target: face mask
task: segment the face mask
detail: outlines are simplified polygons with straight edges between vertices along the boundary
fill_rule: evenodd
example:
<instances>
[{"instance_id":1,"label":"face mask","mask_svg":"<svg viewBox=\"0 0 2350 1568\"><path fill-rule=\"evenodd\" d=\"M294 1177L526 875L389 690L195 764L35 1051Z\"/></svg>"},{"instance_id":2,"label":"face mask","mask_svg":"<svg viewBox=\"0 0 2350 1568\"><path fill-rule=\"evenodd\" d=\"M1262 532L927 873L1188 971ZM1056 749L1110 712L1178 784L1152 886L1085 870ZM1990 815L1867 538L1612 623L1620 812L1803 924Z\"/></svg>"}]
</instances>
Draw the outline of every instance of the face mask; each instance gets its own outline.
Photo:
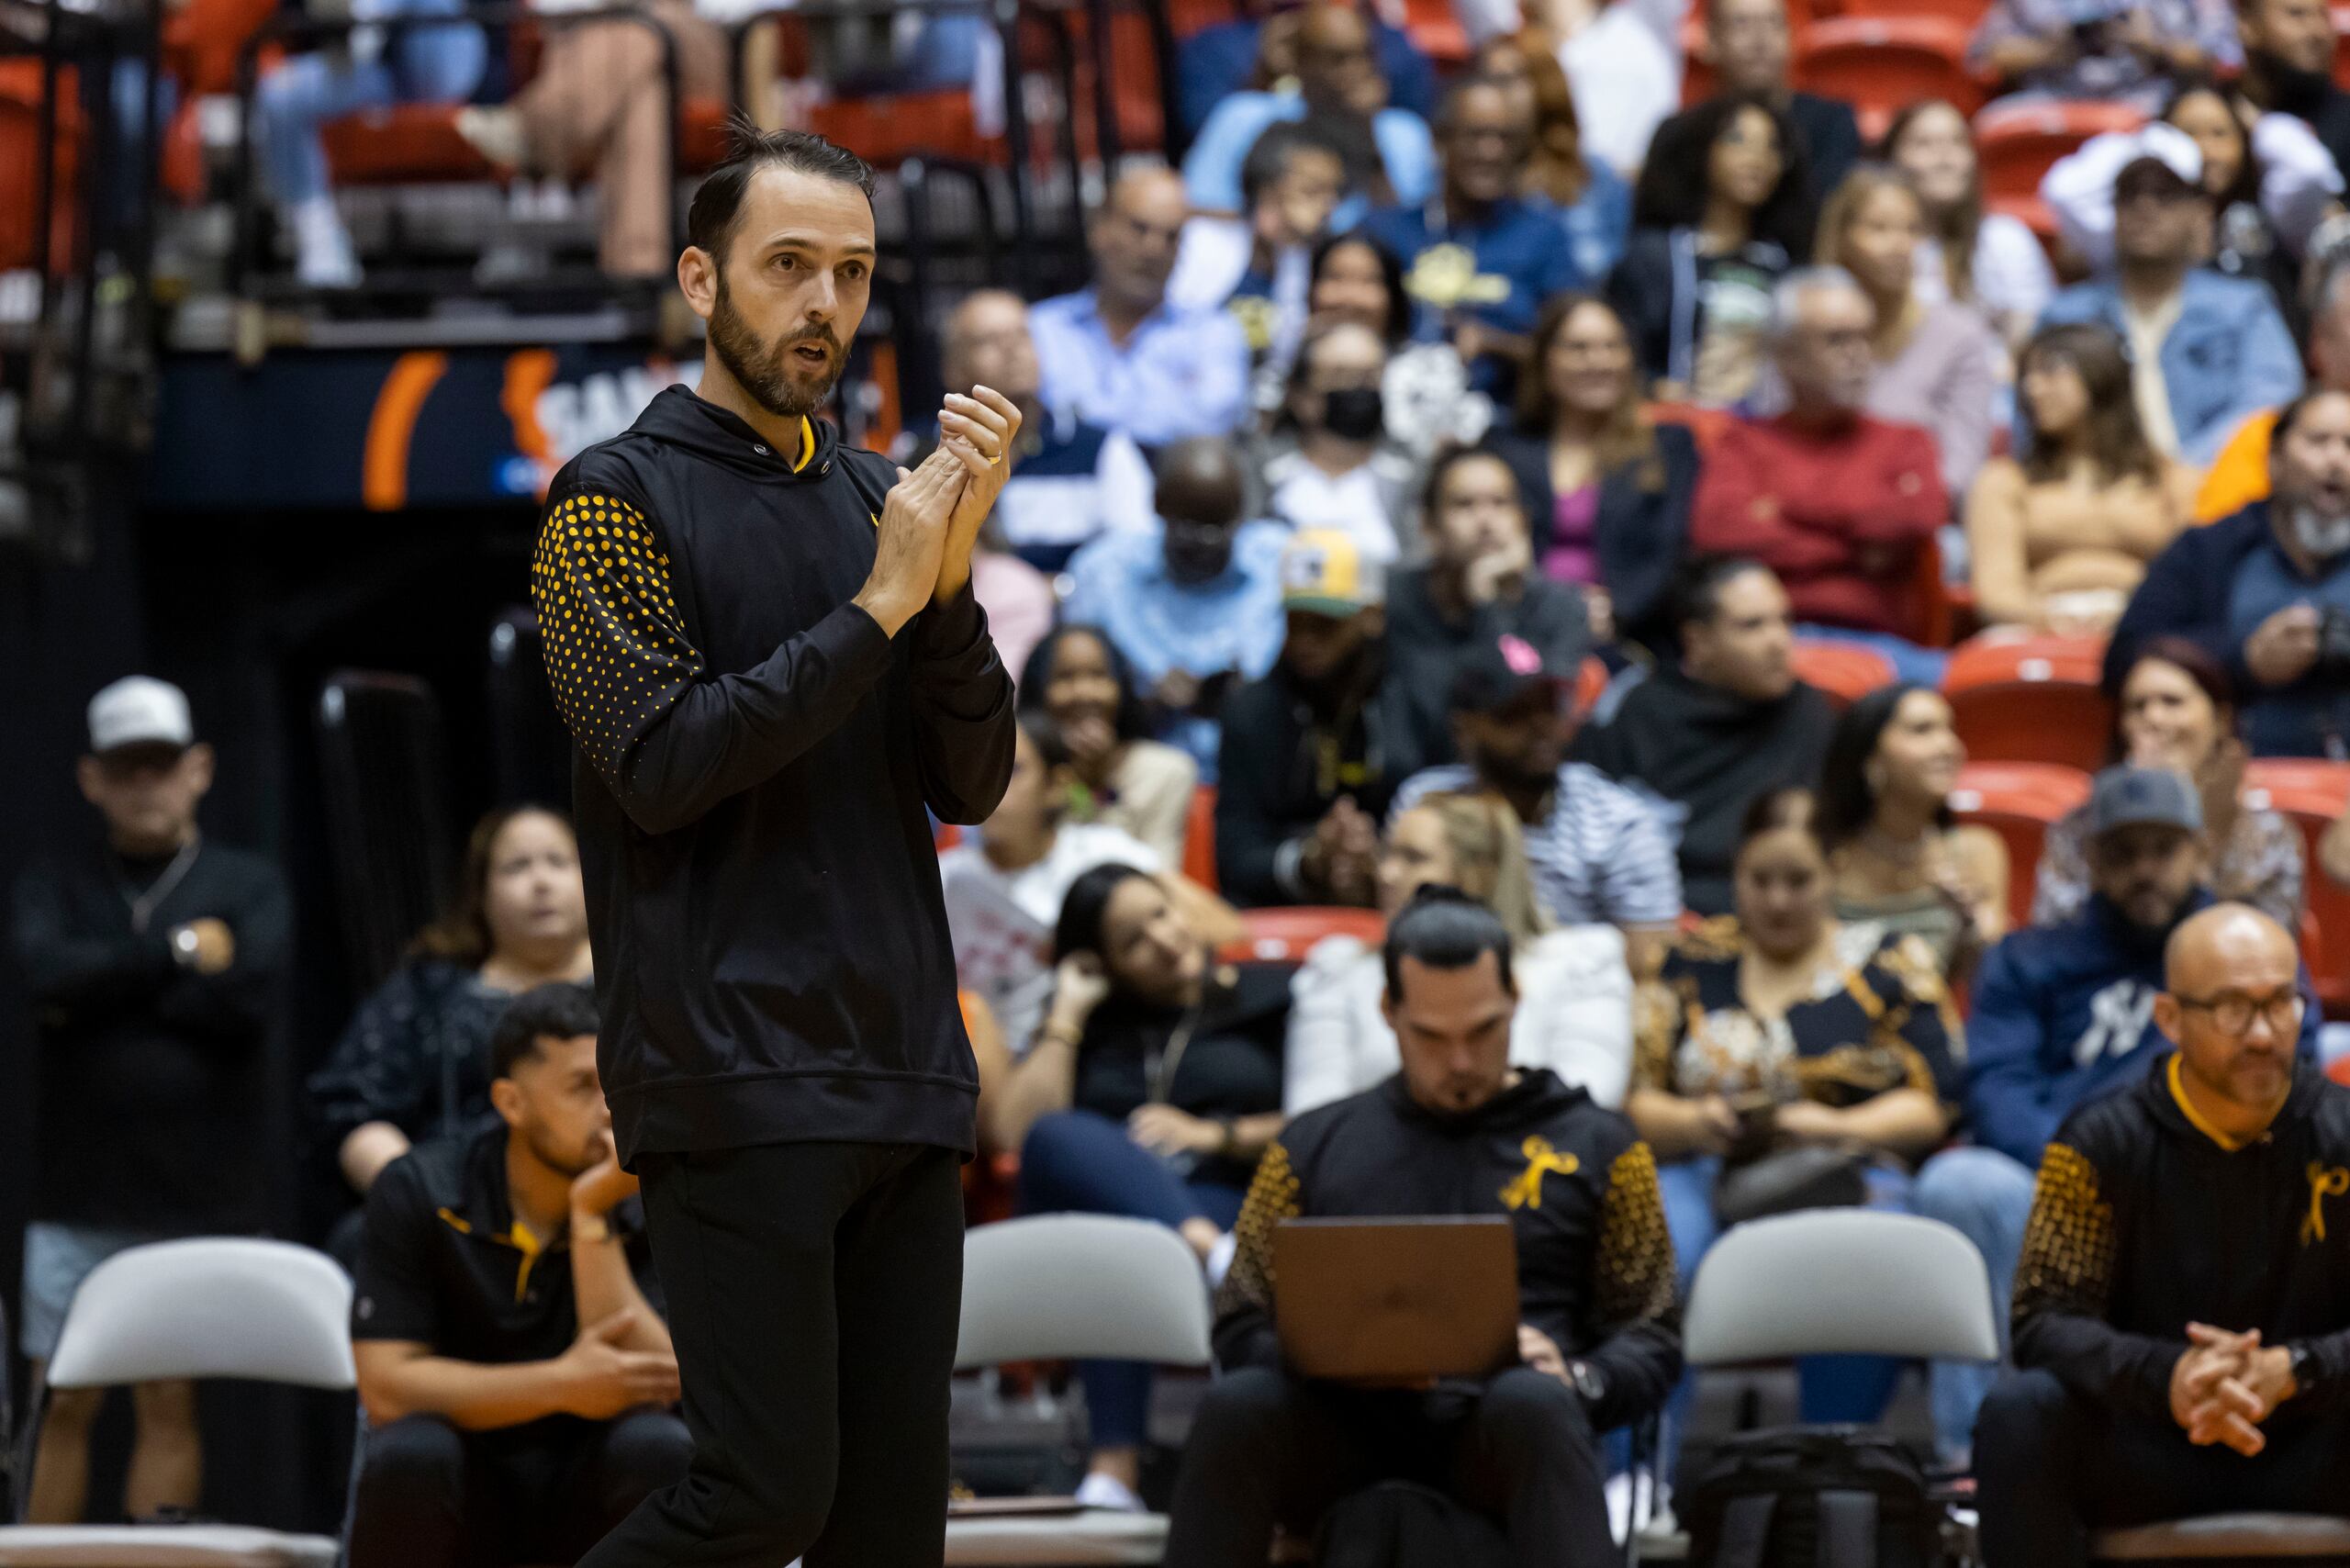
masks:
<instances>
[{"instance_id":1,"label":"face mask","mask_svg":"<svg viewBox=\"0 0 2350 1568\"><path fill-rule=\"evenodd\" d=\"M1376 387L1337 389L1324 394L1323 427L1333 436L1356 442L1376 440L1383 431L1383 403L1382 391Z\"/></svg>"},{"instance_id":2,"label":"face mask","mask_svg":"<svg viewBox=\"0 0 2350 1568\"><path fill-rule=\"evenodd\" d=\"M2305 507L2294 510L2291 521L2294 537L2302 549L2321 560L2330 560L2350 550L2350 517L2326 517Z\"/></svg>"}]
</instances>

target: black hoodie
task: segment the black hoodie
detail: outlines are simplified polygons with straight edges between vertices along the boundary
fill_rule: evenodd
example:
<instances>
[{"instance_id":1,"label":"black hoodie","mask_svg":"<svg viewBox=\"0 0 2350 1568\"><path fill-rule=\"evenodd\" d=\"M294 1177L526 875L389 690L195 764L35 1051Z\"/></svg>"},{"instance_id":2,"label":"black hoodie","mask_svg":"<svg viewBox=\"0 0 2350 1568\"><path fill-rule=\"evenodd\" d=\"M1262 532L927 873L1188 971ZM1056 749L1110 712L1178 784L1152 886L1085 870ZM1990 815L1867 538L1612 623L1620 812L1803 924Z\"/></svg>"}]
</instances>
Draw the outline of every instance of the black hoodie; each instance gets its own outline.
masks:
<instances>
[{"instance_id":1,"label":"black hoodie","mask_svg":"<svg viewBox=\"0 0 2350 1568\"><path fill-rule=\"evenodd\" d=\"M923 611L893 640L853 602L875 560L878 517L897 471L884 457L839 445L830 426L808 423L798 465L779 457L747 423L679 386L660 393L627 433L581 453L553 481L533 566L533 588L555 700L576 740L575 797L603 1029L599 1058L621 1156L813 1140L912 1142L973 1150L976 1073L960 1014L927 807L946 822L976 823L993 811L1008 781L1013 751L1013 689L970 592Z\"/></svg>"},{"instance_id":2,"label":"black hoodie","mask_svg":"<svg viewBox=\"0 0 2350 1568\"><path fill-rule=\"evenodd\" d=\"M1516 1231L1521 1318L1601 1372L1606 1390L1592 1417L1603 1429L1659 1410L1681 1371L1675 1268L1652 1154L1626 1119L1539 1068L1473 1112L1440 1116L1413 1101L1400 1074L1364 1092L1303 1114L1290 1124L1262 1159L1236 1231L1237 1249L1217 1302L1216 1350L1222 1365L1278 1364L1270 1240L1281 1220L1303 1216L1508 1215Z\"/></svg>"},{"instance_id":3,"label":"black hoodie","mask_svg":"<svg viewBox=\"0 0 2350 1568\"><path fill-rule=\"evenodd\" d=\"M2154 1062L2136 1085L2091 1102L2074 1113L2044 1152L2015 1285L2013 1349L2018 1366L2047 1369L2077 1396L2122 1414L2168 1422L2168 1383L2193 1321L2238 1332L2258 1327L2265 1346L2300 1345L2311 1353L2303 1388L2278 1409L2279 1421L2350 1408L2350 1092L2300 1061L2285 1105L2264 1136L2239 1147L2205 1126L2183 1101L2175 1051Z\"/></svg>"},{"instance_id":4,"label":"black hoodie","mask_svg":"<svg viewBox=\"0 0 2350 1568\"><path fill-rule=\"evenodd\" d=\"M1800 681L1777 700L1759 701L1692 679L1676 665L1663 667L1631 688L1604 727L1585 730L1574 755L1625 784L1639 786L1683 810L1678 851L1686 907L1709 916L1731 913L1731 868L1742 819L1752 801L1778 788L1815 786L1836 714L1821 693Z\"/></svg>"}]
</instances>

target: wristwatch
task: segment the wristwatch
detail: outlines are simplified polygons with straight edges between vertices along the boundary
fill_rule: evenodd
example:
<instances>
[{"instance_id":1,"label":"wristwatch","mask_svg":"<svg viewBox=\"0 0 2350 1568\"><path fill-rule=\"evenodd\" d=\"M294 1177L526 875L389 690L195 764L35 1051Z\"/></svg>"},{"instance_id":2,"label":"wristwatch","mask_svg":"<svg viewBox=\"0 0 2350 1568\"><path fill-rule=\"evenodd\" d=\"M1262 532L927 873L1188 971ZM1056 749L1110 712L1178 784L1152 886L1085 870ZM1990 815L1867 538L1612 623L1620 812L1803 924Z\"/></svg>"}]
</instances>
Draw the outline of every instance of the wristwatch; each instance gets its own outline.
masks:
<instances>
[{"instance_id":1,"label":"wristwatch","mask_svg":"<svg viewBox=\"0 0 2350 1568\"><path fill-rule=\"evenodd\" d=\"M183 924L171 929L168 939L174 962L182 968L194 968L198 958L201 944L192 925Z\"/></svg>"},{"instance_id":2,"label":"wristwatch","mask_svg":"<svg viewBox=\"0 0 2350 1568\"><path fill-rule=\"evenodd\" d=\"M1602 1371L1586 1361L1575 1360L1567 1363L1569 1381L1588 1407L1595 1407L1605 1400L1606 1390L1606 1379Z\"/></svg>"},{"instance_id":3,"label":"wristwatch","mask_svg":"<svg viewBox=\"0 0 2350 1568\"><path fill-rule=\"evenodd\" d=\"M2322 1364L2304 1343L2295 1342L2288 1345L2288 1369L2294 1383L2296 1395L2311 1393L2320 1380Z\"/></svg>"}]
</instances>

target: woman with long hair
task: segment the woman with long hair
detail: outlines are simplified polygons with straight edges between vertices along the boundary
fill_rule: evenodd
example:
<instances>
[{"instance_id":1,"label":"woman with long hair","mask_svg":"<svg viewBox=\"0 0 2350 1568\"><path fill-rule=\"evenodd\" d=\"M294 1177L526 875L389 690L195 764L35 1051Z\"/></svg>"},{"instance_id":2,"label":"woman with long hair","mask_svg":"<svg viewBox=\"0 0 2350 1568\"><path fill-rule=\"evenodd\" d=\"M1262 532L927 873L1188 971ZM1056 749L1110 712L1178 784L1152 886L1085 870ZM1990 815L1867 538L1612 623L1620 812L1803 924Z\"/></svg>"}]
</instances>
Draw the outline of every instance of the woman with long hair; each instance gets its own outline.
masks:
<instances>
[{"instance_id":1,"label":"woman with long hair","mask_svg":"<svg viewBox=\"0 0 2350 1568\"><path fill-rule=\"evenodd\" d=\"M1870 924L1891 935L1919 936L1933 951L1947 981L1961 984L1982 949L2005 933L2009 870L2004 842L1987 828L1955 823L1949 799L1966 758L1949 702L1921 684L1898 683L1860 697L1840 718L1823 759L1818 801L1819 829L1830 854L1834 913L1846 924Z\"/></svg>"},{"instance_id":2,"label":"woman with long hair","mask_svg":"<svg viewBox=\"0 0 2350 1568\"><path fill-rule=\"evenodd\" d=\"M1438 792L1398 812L1387 828L1378 868L1379 912L1391 920L1427 885L1454 886L1494 910L1512 935L1519 1002L1512 1025L1511 1062L1519 1067L1548 1067L1607 1106L1620 1104L1628 1070L1631 1038L1631 986L1622 933L1609 924L1552 929L1538 903L1516 811L1494 795ZM1283 1110L1291 1116L1372 1087L1398 1070L1399 1048L1381 1009L1385 982L1381 952L1357 938L1334 935L1315 945L1292 983L1293 1009L1287 1036Z\"/></svg>"},{"instance_id":3,"label":"woman with long hair","mask_svg":"<svg viewBox=\"0 0 2350 1568\"><path fill-rule=\"evenodd\" d=\"M1070 885L1054 932L1055 983L1045 1024L985 1116L993 1145L1022 1150L1019 1200L1024 1213L1098 1212L1155 1220L1178 1232L1206 1263L1237 1218L1258 1159L1281 1127L1282 1048L1291 1007L1286 971L1273 965L1223 965L1158 879L1131 866L1113 864L1093 868ZM1138 1363L1083 1362L1092 1450L1080 1499L1098 1506L1138 1510L1139 1462L1147 1432L1151 1370Z\"/></svg>"},{"instance_id":4,"label":"woman with long hair","mask_svg":"<svg viewBox=\"0 0 2350 1568\"><path fill-rule=\"evenodd\" d=\"M526 804L495 810L480 820L469 835L452 902L442 916L418 935L404 963L359 1005L340 1041L307 1084L316 1117L352 1192L364 1195L383 1169L423 1138L460 1133L490 1115L487 1040L509 999L542 983L593 978L577 844L567 818L550 808Z\"/></svg>"},{"instance_id":5,"label":"woman with long hair","mask_svg":"<svg viewBox=\"0 0 2350 1568\"><path fill-rule=\"evenodd\" d=\"M1801 143L1785 112L1760 94L1731 94L1708 100L1685 113L1688 133L1642 168L1634 201L1634 233L1608 286L1609 297L1632 334L1644 375L1662 398L1725 407L1748 396L1760 370L1773 289L1781 275L1809 257L1817 209Z\"/></svg>"},{"instance_id":6,"label":"woman with long hair","mask_svg":"<svg viewBox=\"0 0 2350 1568\"><path fill-rule=\"evenodd\" d=\"M1629 640L1652 645L1664 638L1663 608L1673 573L1684 556L1700 458L1686 427L1652 420L1645 413L1630 337L1612 306L1593 295L1569 294L1552 298L1535 327L1528 370L1519 377L1515 424L1488 437L1486 445L1510 464L1529 508L1536 562L1550 579L1585 588L1595 643Z\"/></svg>"},{"instance_id":7,"label":"woman with long hair","mask_svg":"<svg viewBox=\"0 0 2350 1568\"><path fill-rule=\"evenodd\" d=\"M1048 719L1076 790L1068 804L1066 821L1100 822L1119 828L1145 845L1168 867L1181 865L1198 765L1180 748L1151 739L1148 708L1127 661L1107 634L1097 626L1070 622L1053 629L1035 645L1022 671L1017 698L1023 712L1039 712Z\"/></svg>"},{"instance_id":8,"label":"woman with long hair","mask_svg":"<svg viewBox=\"0 0 2350 1568\"><path fill-rule=\"evenodd\" d=\"M2020 358L2019 402L2025 435L2021 454L1987 464L1967 497L1964 516L1973 585L1980 615L1993 624L2081 634L2104 634L2116 622L2151 559L2192 521L2198 474L2156 454L2140 421L2123 345L2108 328L2091 323L2045 328L2030 341Z\"/></svg>"},{"instance_id":9,"label":"woman with long hair","mask_svg":"<svg viewBox=\"0 0 2350 1568\"><path fill-rule=\"evenodd\" d=\"M1985 209L1975 142L1968 118L1946 100L1930 99L1904 106L1892 118L1883 144L1883 158L1907 176L1925 207L1927 234L1914 254L1917 298L1929 303L1945 298L1977 308L2010 346L2023 342L2055 291L2056 279L2040 241L2019 218Z\"/></svg>"},{"instance_id":10,"label":"woman with long hair","mask_svg":"<svg viewBox=\"0 0 2350 1568\"><path fill-rule=\"evenodd\" d=\"M1945 298L1929 301L1916 292L1915 253L1927 233L1925 205L1906 176L1885 165L1863 165L1852 172L1827 202L1813 255L1818 263L1844 267L1869 297L1877 316L1872 348L1875 363L1865 409L1878 419L1921 426L1934 436L1945 487L1955 496L1971 484L1989 453L1996 387L1993 362L1999 351L1997 340L1976 308Z\"/></svg>"},{"instance_id":11,"label":"woman with long hair","mask_svg":"<svg viewBox=\"0 0 2350 1568\"><path fill-rule=\"evenodd\" d=\"M1682 937L1638 1003L1633 1075L1625 1110L1656 1154L1669 1229L1684 1287L1724 1223L1716 1199L1734 1192L1723 1176L1796 1149L1848 1150L1873 1206L1906 1207L1913 1167L1945 1138L1961 1090L1962 1027L1932 952L1919 938L1839 922L1832 911L1833 879L1813 796L1802 790L1779 790L1759 799L1745 816L1734 867L1735 912ZM1874 1421L1891 1394L1900 1363L1876 1358L1841 1357L1799 1362L1804 1421Z\"/></svg>"},{"instance_id":12,"label":"woman with long hair","mask_svg":"<svg viewBox=\"0 0 2350 1568\"><path fill-rule=\"evenodd\" d=\"M2298 829L2282 814L2244 799L2244 778L2247 751L2237 732L2236 691L2228 672L2197 644L2167 636L2149 641L2125 674L2119 692L2111 754L2114 761L2171 769L2193 781L2201 802L2209 870L2207 884L2218 898L2252 904L2294 933L2300 932L2305 895L2306 847ZM2085 805L2061 819L2047 834L2038 868L2031 924L2044 926L2071 919L2087 904L2091 892L2087 854L2088 811Z\"/></svg>"},{"instance_id":13,"label":"woman with long hair","mask_svg":"<svg viewBox=\"0 0 2350 1568\"><path fill-rule=\"evenodd\" d=\"M2260 140L2271 156L2265 158L2249 122L2228 90L2210 78L2195 78L2179 83L2159 118L2194 140L2202 159L2199 185L2213 207L2210 266L2223 274L2265 283L2298 335L2306 319L2298 289L2300 253L2318 214L2334 208L2333 191L2323 191L2316 202L2292 203L2288 193L2311 186L2310 151L2325 161L2314 168L2315 178L2322 181L2332 159L2308 131L2294 137L2290 117L2272 117ZM2304 211L2308 221L2281 228L2270 212L2293 213Z\"/></svg>"}]
</instances>

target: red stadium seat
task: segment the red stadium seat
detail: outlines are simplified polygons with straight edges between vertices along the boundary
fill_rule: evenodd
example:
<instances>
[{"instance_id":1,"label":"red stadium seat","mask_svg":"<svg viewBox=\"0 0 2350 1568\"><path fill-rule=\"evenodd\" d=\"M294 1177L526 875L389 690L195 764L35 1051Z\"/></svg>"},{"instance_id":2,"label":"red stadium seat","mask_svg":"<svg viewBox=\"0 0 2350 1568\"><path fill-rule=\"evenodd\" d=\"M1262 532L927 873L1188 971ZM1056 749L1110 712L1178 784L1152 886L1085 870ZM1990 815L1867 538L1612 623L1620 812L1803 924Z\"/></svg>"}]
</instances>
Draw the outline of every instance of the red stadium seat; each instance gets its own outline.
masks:
<instances>
[{"instance_id":1,"label":"red stadium seat","mask_svg":"<svg viewBox=\"0 0 2350 1568\"><path fill-rule=\"evenodd\" d=\"M1796 41L1794 73L1795 84L1805 90L1846 100L1863 114L1888 115L1908 103L1930 98L1947 99L1969 116L1985 103L1988 88L1964 64L1969 28L1944 17L1834 17L1811 23Z\"/></svg>"},{"instance_id":2,"label":"red stadium seat","mask_svg":"<svg viewBox=\"0 0 2350 1568\"><path fill-rule=\"evenodd\" d=\"M2334 7L2332 12L2336 42L2333 74L2336 85L2350 89L2350 7Z\"/></svg>"},{"instance_id":3,"label":"red stadium seat","mask_svg":"<svg viewBox=\"0 0 2350 1568\"><path fill-rule=\"evenodd\" d=\"M1855 17L1932 17L1954 23L1967 29L1970 36L1989 6L1988 0L1846 0L1842 14Z\"/></svg>"},{"instance_id":4,"label":"red stadium seat","mask_svg":"<svg viewBox=\"0 0 2350 1568\"><path fill-rule=\"evenodd\" d=\"M1963 770L1950 802L1959 820L1988 827L1999 834L2009 852L2009 923L2019 928L2029 923L2038 862L2047 828L2089 798L2090 778L2077 768L2032 762L1970 762Z\"/></svg>"},{"instance_id":5,"label":"red stadium seat","mask_svg":"<svg viewBox=\"0 0 2350 1568\"><path fill-rule=\"evenodd\" d=\"M1384 921L1375 911L1338 907L1300 906L1241 911L1245 936L1225 946L1219 956L1228 961L1303 962L1314 945L1330 935L1352 935L1373 946L1383 941Z\"/></svg>"},{"instance_id":6,"label":"red stadium seat","mask_svg":"<svg viewBox=\"0 0 2350 1568\"><path fill-rule=\"evenodd\" d=\"M2350 1055L2335 1058L2326 1069L2326 1076L2335 1083L2350 1086Z\"/></svg>"},{"instance_id":7,"label":"red stadium seat","mask_svg":"<svg viewBox=\"0 0 2350 1568\"><path fill-rule=\"evenodd\" d=\"M1579 667L1574 696L1575 710L1580 714L1588 714L1603 695L1609 683L1610 676L1606 664L1595 657L1587 657Z\"/></svg>"},{"instance_id":8,"label":"red stadium seat","mask_svg":"<svg viewBox=\"0 0 2350 1568\"><path fill-rule=\"evenodd\" d=\"M1869 692L1892 683L1897 678L1893 665L1881 654L1853 645L1797 638L1793 646L1792 662L1796 678L1826 693L1840 710Z\"/></svg>"},{"instance_id":9,"label":"red stadium seat","mask_svg":"<svg viewBox=\"0 0 2350 1568\"><path fill-rule=\"evenodd\" d=\"M2010 199L2036 201L2041 181L2053 163L2098 133L2136 129L2148 117L2130 105L2096 102L2055 102L1994 106L1976 117L1975 126L1982 187L1987 205Z\"/></svg>"},{"instance_id":10,"label":"red stadium seat","mask_svg":"<svg viewBox=\"0 0 2350 1568\"><path fill-rule=\"evenodd\" d=\"M2317 936L2308 958L2319 995L2331 1017L2350 1014L2350 892L2333 882L2318 866L2318 846L2326 830L2350 808L2350 764L2296 759L2257 759L2247 765L2244 786L2247 803L2274 810L2291 819L2302 833L2307 858L2306 903Z\"/></svg>"},{"instance_id":11,"label":"red stadium seat","mask_svg":"<svg viewBox=\"0 0 2350 1568\"><path fill-rule=\"evenodd\" d=\"M2045 637L1997 640L1978 636L1955 650L1942 683L1961 736L1976 762L2048 762L2091 773L2103 765L2109 751L2113 707L2099 685L2103 644L2098 639Z\"/></svg>"},{"instance_id":12,"label":"red stadium seat","mask_svg":"<svg viewBox=\"0 0 2350 1568\"><path fill-rule=\"evenodd\" d=\"M1181 868L1182 876L1212 892L1218 890L1215 857L1214 826L1216 790L1213 785L1197 786L1187 818Z\"/></svg>"}]
</instances>

